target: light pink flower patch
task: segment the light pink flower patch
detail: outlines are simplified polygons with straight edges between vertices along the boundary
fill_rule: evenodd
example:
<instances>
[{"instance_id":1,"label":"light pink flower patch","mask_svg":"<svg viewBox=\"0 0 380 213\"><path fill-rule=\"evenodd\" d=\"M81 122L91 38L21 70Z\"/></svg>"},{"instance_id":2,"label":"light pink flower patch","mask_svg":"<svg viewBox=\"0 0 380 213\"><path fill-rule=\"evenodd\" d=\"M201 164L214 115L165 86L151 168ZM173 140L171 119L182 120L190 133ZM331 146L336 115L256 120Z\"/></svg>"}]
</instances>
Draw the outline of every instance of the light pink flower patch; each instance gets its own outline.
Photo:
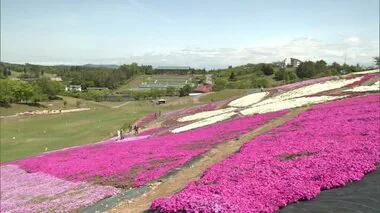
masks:
<instances>
[{"instance_id":1,"label":"light pink flower patch","mask_svg":"<svg viewBox=\"0 0 380 213\"><path fill-rule=\"evenodd\" d=\"M332 76L328 76L330 77L325 77L314 79L307 80L284 85L273 88L272 89L289 90L290 90L304 86L310 85L312 84L321 83L327 81L336 79L336 77Z\"/></svg>"},{"instance_id":2,"label":"light pink flower patch","mask_svg":"<svg viewBox=\"0 0 380 213\"><path fill-rule=\"evenodd\" d=\"M323 190L341 186L353 181L358 181L367 173L376 169L375 164L380 162L380 95L369 95L318 105L282 126L256 138L244 145L240 152L213 166L205 172L200 180L189 184L183 191L173 196L156 200L151 206L151 210L158 210L163 213L180 211L191 212L274 212L290 203L313 199Z\"/></svg>"},{"instance_id":3,"label":"light pink flower patch","mask_svg":"<svg viewBox=\"0 0 380 213\"><path fill-rule=\"evenodd\" d=\"M365 82L373 78L375 78L379 76L380 76L379 73L374 73L376 74L367 74L363 76L361 80L355 82L346 86L348 88L353 88L359 85L360 85Z\"/></svg>"},{"instance_id":4,"label":"light pink flower patch","mask_svg":"<svg viewBox=\"0 0 380 213\"><path fill-rule=\"evenodd\" d=\"M1 166L0 172L1 184L1 199L0 204L1 208L1 212L69 212L79 208L93 204L102 199L119 193L119 189L109 186L92 185L84 182L76 182L76 183L56 178L56 177L41 173L28 173L14 165Z\"/></svg>"}]
</instances>

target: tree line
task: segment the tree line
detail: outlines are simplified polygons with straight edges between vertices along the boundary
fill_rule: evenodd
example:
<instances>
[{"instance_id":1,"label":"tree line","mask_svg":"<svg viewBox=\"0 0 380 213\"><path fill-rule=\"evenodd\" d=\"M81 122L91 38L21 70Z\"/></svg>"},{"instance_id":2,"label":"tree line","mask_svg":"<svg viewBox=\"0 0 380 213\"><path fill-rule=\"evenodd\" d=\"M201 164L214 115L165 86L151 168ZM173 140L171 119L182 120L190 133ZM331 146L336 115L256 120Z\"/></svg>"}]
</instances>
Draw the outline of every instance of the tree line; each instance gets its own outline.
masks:
<instances>
[{"instance_id":1,"label":"tree line","mask_svg":"<svg viewBox=\"0 0 380 213\"><path fill-rule=\"evenodd\" d=\"M6 107L13 103L20 103L33 104L37 105L37 103L42 101L49 100L57 99L58 97L57 95L64 90L64 86L62 83L53 81L47 78L40 78L31 82L13 80L7 79L0 79L0 105Z\"/></svg>"},{"instance_id":2,"label":"tree line","mask_svg":"<svg viewBox=\"0 0 380 213\"><path fill-rule=\"evenodd\" d=\"M284 68L282 68L274 64L266 64L262 63L258 64L250 64L234 67L230 66L226 69L213 70L209 72L214 74L214 83L213 90L217 91L222 90L227 88L232 89L265 88L275 86L281 84L294 82L312 78L343 74L360 71L364 69L358 64L356 66L344 64L342 65L336 62L329 65L323 60L319 60L317 61L306 61L301 63L297 68L289 66ZM379 57L374 57L375 63L379 66Z\"/></svg>"}]
</instances>

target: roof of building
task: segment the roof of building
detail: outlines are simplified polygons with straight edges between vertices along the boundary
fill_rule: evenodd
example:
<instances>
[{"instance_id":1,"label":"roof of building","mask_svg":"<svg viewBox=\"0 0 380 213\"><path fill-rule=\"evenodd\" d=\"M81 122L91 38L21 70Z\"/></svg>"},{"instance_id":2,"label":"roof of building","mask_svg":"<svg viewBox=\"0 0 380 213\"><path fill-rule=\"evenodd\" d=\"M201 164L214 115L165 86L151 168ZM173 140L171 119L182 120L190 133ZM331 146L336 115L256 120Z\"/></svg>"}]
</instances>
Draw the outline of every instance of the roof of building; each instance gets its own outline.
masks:
<instances>
[{"instance_id":1,"label":"roof of building","mask_svg":"<svg viewBox=\"0 0 380 213\"><path fill-rule=\"evenodd\" d=\"M289 58L292 60L302 62L302 61L296 58Z\"/></svg>"},{"instance_id":2,"label":"roof of building","mask_svg":"<svg viewBox=\"0 0 380 213\"><path fill-rule=\"evenodd\" d=\"M191 68L188 66L160 66L155 69L159 70L188 70Z\"/></svg>"}]
</instances>

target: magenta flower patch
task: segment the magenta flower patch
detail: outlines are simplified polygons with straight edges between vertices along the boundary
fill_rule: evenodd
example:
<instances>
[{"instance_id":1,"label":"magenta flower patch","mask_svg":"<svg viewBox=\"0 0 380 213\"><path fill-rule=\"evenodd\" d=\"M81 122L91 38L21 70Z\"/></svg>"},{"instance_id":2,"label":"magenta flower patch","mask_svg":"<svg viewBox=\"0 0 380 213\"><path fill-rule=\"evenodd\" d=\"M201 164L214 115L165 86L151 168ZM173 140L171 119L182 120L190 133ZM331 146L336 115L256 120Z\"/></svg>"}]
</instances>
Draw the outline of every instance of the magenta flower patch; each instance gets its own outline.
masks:
<instances>
[{"instance_id":1,"label":"magenta flower patch","mask_svg":"<svg viewBox=\"0 0 380 213\"><path fill-rule=\"evenodd\" d=\"M362 96L315 106L309 110L284 125L254 139L243 146L240 152L213 166L205 172L201 179L191 183L181 192L170 197L155 200L151 206L151 210L160 210L160 212L175 212L180 211L197 212L274 212L290 203L313 199L323 190L343 186L348 183L362 179L365 174L376 169L376 163L380 163L380 95Z\"/></svg>"},{"instance_id":2,"label":"magenta flower patch","mask_svg":"<svg viewBox=\"0 0 380 213\"><path fill-rule=\"evenodd\" d=\"M216 145L250 131L258 127L267 121L273 118L284 114L286 111L278 112L246 117L235 120L176 134L172 134L138 140L129 141L126 143L105 143L59 151L40 156L17 161L10 163L18 165L27 172L40 172L52 175L59 178L75 182L84 181L123 188L140 186L167 173L169 170L182 165L194 157L207 151Z\"/></svg>"}]
</instances>

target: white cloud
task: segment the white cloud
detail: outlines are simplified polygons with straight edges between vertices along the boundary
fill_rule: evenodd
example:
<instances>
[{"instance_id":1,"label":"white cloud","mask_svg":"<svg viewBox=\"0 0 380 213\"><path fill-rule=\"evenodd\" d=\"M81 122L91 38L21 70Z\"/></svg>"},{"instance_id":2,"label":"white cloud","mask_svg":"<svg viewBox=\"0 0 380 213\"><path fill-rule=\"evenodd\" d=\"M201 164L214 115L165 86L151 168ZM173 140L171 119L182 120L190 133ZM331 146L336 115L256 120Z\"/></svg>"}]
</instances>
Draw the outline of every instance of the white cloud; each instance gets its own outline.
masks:
<instances>
[{"instance_id":1,"label":"white cloud","mask_svg":"<svg viewBox=\"0 0 380 213\"><path fill-rule=\"evenodd\" d=\"M344 38L344 43L351 44L358 44L362 41L357 37L350 37L345 39Z\"/></svg>"},{"instance_id":2,"label":"white cloud","mask_svg":"<svg viewBox=\"0 0 380 213\"><path fill-rule=\"evenodd\" d=\"M134 61L145 61L146 64L152 64L156 66L161 65L165 60L165 65L188 65L194 67L205 68L213 68L226 67L229 65L240 65L248 63L271 62L281 60L288 57L294 57L303 60L316 60L323 59L330 63L334 62L343 63L346 54L348 64L354 64L358 63L365 64L373 64L372 57L377 55L379 50L379 46L373 45L374 41L362 41L358 38L349 38L339 43L326 43L317 39L308 37L302 37L274 45L266 45L264 46L259 44L255 46L243 48L219 48L213 49L189 48L173 51L163 54L157 52L147 53L137 56L124 58L126 63ZM349 41L351 45L355 42L360 42L360 45L353 46L346 43ZM263 43L268 44L268 42Z\"/></svg>"},{"instance_id":3,"label":"white cloud","mask_svg":"<svg viewBox=\"0 0 380 213\"><path fill-rule=\"evenodd\" d=\"M209 48L189 47L181 49L162 50L158 49L155 51L132 55L118 57L110 54L110 58L94 58L91 56L84 58L71 58L68 56L61 58L57 57L53 58L46 55L38 55L30 56L24 55L24 62L51 64L55 61L60 61L66 64L79 64L92 63L115 64L136 62L140 64L150 64L154 66L171 65L186 65L201 68L224 68L230 65L235 66L250 63L258 63L263 62L268 63L281 60L288 57L294 57L303 60L316 60L323 59L330 63L334 62L343 63L346 54L348 64L354 64L358 63L366 65L373 65L373 57L379 54L379 41L374 40L368 41L354 37L348 38L336 43L327 43L317 39L309 37L300 37L286 41L277 41L271 44L269 39L258 43L250 47L238 48ZM16 62L11 60L12 52L3 55L9 56L4 61Z\"/></svg>"}]
</instances>

